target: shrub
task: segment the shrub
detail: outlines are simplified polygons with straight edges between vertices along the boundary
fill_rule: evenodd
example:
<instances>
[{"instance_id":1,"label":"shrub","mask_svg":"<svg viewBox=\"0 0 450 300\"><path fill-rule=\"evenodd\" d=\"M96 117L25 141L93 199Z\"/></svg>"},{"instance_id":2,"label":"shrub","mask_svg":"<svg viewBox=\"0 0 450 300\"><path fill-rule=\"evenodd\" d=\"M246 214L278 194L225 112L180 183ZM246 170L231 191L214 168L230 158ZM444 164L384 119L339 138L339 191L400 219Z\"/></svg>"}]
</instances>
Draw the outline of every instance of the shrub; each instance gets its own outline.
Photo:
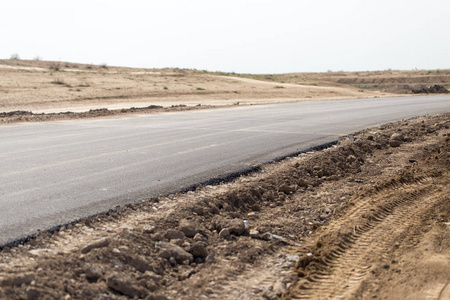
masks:
<instances>
[{"instance_id":1,"label":"shrub","mask_svg":"<svg viewBox=\"0 0 450 300\"><path fill-rule=\"evenodd\" d=\"M49 68L50 70L59 71L61 67L59 62L57 63L55 63L51 64Z\"/></svg>"},{"instance_id":2,"label":"shrub","mask_svg":"<svg viewBox=\"0 0 450 300\"><path fill-rule=\"evenodd\" d=\"M56 80L50 82L53 84L61 85L65 85L65 82L60 79L56 79Z\"/></svg>"}]
</instances>

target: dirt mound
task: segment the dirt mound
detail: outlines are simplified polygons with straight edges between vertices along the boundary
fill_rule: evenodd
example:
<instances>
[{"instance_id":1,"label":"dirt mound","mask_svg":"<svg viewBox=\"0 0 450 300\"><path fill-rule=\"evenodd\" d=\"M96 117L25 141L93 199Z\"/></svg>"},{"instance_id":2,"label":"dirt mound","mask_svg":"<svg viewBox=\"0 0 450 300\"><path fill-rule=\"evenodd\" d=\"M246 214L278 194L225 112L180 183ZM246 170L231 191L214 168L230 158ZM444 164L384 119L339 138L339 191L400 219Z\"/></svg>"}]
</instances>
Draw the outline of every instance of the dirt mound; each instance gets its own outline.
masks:
<instances>
[{"instance_id":1,"label":"dirt mound","mask_svg":"<svg viewBox=\"0 0 450 300\"><path fill-rule=\"evenodd\" d=\"M393 123L345 137L337 145L322 151L313 151L289 158L281 162L261 166L260 171L219 185L199 187L194 191L150 199L61 227L52 232L46 232L13 247L4 247L0 253L0 298L23 299L65 298L70 299L119 299L136 298L159 299L226 299L274 299L283 294L295 295L296 288L288 293L302 274L303 278L310 278L328 257L341 252L340 247L349 248L347 244L340 245L342 237L355 238L350 234L367 234L373 223L398 207L408 207L424 200L414 211L422 215L422 209L428 202L435 212L442 203L422 197L437 192L446 192L441 184L431 187L430 182L440 182L448 165L447 147L450 121L448 114ZM330 246L305 248L318 243L308 242L316 230L347 211L359 213L360 199L367 199L366 217L358 219L361 223L343 222L343 228L323 237L320 244ZM393 187L398 187L405 200L384 204L370 201ZM289 272L300 258L299 266L304 265L304 271ZM415 188L409 192L400 189L404 185ZM391 141L399 142L394 146L389 145ZM422 166L433 166L423 171Z\"/></svg>"},{"instance_id":2,"label":"dirt mound","mask_svg":"<svg viewBox=\"0 0 450 300\"><path fill-rule=\"evenodd\" d=\"M449 93L449 91L441 85L433 85L435 86L423 87L419 89L414 89L413 88L412 93L417 94L445 94Z\"/></svg>"},{"instance_id":3,"label":"dirt mound","mask_svg":"<svg viewBox=\"0 0 450 300\"><path fill-rule=\"evenodd\" d=\"M111 110L106 108L98 109L92 109L86 112L76 112L48 113L35 113L27 111L0 112L0 124L5 124L23 122L33 122L52 121L72 119L97 118L102 117L107 117L140 113L145 114L165 112L190 110L207 109L215 108L214 106L204 105L205 106L199 105L193 107L189 107L185 105L174 105L165 108L157 105L149 105L151 106L137 108L133 107L126 109Z\"/></svg>"}]
</instances>

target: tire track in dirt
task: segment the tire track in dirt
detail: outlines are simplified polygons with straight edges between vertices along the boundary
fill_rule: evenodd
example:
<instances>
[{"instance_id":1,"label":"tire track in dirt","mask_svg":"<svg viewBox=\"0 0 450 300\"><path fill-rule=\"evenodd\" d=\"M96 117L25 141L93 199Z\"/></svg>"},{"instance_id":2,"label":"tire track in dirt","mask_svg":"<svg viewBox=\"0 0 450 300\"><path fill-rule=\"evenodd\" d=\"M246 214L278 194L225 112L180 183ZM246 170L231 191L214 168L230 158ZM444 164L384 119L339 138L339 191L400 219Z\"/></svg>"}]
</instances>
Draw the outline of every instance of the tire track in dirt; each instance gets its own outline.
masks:
<instances>
[{"instance_id":1,"label":"tire track in dirt","mask_svg":"<svg viewBox=\"0 0 450 300\"><path fill-rule=\"evenodd\" d=\"M443 191L439 192L439 188L446 187L446 183L440 184L442 174L435 174L438 178L415 174L411 179L411 172L407 172L399 177L388 180L375 186L372 191L362 191L355 201L354 207L348 210L347 214L328 226L324 235L312 246L317 248L311 254L298 262L297 267L300 276L304 276L291 291L288 297L295 299L345 299L352 298L362 283L376 267L389 259L389 250L396 246L398 241L404 239L409 239L408 243L414 244L413 240L420 240L420 233L409 233L410 229L421 224L422 220L421 215L425 215L433 206L444 201L448 201L448 192ZM326 248L327 244L334 244L328 252L319 248ZM446 155L443 151L440 156L444 159ZM342 228L347 228L347 232L343 232ZM313 257L319 252L319 258ZM331 241L327 240L331 235Z\"/></svg>"}]
</instances>

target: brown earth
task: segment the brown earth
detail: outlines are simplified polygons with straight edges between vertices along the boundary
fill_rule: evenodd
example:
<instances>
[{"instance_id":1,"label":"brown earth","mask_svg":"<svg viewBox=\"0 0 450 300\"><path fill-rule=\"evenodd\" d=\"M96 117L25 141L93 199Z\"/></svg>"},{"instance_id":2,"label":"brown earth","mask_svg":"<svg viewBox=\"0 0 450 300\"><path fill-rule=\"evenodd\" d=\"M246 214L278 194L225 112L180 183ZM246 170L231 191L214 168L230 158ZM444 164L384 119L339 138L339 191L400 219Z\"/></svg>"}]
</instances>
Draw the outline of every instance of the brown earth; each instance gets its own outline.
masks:
<instances>
[{"instance_id":1,"label":"brown earth","mask_svg":"<svg viewBox=\"0 0 450 300\"><path fill-rule=\"evenodd\" d=\"M0 299L7 299L244 299L275 299L279 297L317 299L337 298L350 299L382 298L397 299L448 299L450 275L449 194L449 138L450 114L445 114L396 122L350 135L328 149L308 152L279 162L261 166L260 170L227 183L199 187L194 191L159 197L113 210L107 213L78 221L0 250Z\"/></svg>"},{"instance_id":2,"label":"brown earth","mask_svg":"<svg viewBox=\"0 0 450 300\"><path fill-rule=\"evenodd\" d=\"M195 106L199 104L218 106L238 104L262 104L317 99L337 99L380 96L386 95L377 91L364 93L353 87L332 87L292 84L285 84L278 82L266 82L258 80L244 81L237 77L227 76L217 76L217 74L188 69L137 69L52 62L21 60L0 60L0 111L32 111L36 113L46 112L85 111L102 108L117 109L155 105L166 107L177 105Z\"/></svg>"},{"instance_id":3,"label":"brown earth","mask_svg":"<svg viewBox=\"0 0 450 300\"><path fill-rule=\"evenodd\" d=\"M226 73L181 69L135 69L131 68L88 65L60 62L9 59L0 61L0 124L20 122L32 122L115 116L140 113L157 113L169 111L224 107L232 105L248 105L282 103L303 101L366 98L412 94L447 93L450 86L450 70L437 70L357 72L298 73L289 74L261 75Z\"/></svg>"}]
</instances>

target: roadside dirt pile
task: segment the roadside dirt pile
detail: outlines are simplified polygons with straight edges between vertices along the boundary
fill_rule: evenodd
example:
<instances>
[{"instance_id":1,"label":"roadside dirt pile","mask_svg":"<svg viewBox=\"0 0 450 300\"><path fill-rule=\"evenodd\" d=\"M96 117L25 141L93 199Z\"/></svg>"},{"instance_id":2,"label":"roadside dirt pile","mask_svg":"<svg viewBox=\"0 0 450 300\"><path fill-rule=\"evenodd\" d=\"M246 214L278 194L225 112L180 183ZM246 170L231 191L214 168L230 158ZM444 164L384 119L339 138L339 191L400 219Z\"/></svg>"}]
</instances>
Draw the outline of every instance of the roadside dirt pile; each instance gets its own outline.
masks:
<instances>
[{"instance_id":1,"label":"roadside dirt pile","mask_svg":"<svg viewBox=\"0 0 450 300\"><path fill-rule=\"evenodd\" d=\"M164 107L156 105L149 105L151 106L137 108L133 107L126 109L116 109L118 110L104 108L100 109L92 109L86 112L76 112L48 113L34 113L30 111L22 111L0 112L0 124L5 124L23 122L36 122L51 121L75 119L93 118L104 117L109 117L121 115L134 114L142 113L143 114L180 111L216 108L214 106L204 105L191 106L181 105L174 105L170 107Z\"/></svg>"},{"instance_id":2,"label":"roadside dirt pile","mask_svg":"<svg viewBox=\"0 0 450 300\"><path fill-rule=\"evenodd\" d=\"M412 93L417 94L445 94L449 93L449 91L441 85L433 85L435 86L423 87L419 89L414 89L413 88Z\"/></svg>"},{"instance_id":3,"label":"roadside dirt pile","mask_svg":"<svg viewBox=\"0 0 450 300\"><path fill-rule=\"evenodd\" d=\"M150 199L64 226L51 233L46 232L13 247L4 247L0 253L0 298L15 299L139 299L275 299L279 296L302 297L305 286L313 296L314 284L328 269L337 268L326 263L352 247L360 237L399 212L400 218L377 230L376 237L381 239L371 259L374 263L365 269L366 254L344 273L333 273L340 287L348 284L361 295L382 295L387 289L374 290L385 283L385 250L398 241L398 249L409 249L409 232L415 228L424 234L435 225L443 226L448 220L448 155L450 115L419 118L385 125L344 137L337 145L321 151L313 151L260 167L260 171L219 185L199 187L194 191ZM364 278L355 283L345 275L358 276L362 272L374 274L375 279L366 285ZM448 237L443 236L437 246L445 256L449 249ZM406 265L409 274L414 274L413 265ZM393 268L391 276L403 280Z\"/></svg>"}]
</instances>

